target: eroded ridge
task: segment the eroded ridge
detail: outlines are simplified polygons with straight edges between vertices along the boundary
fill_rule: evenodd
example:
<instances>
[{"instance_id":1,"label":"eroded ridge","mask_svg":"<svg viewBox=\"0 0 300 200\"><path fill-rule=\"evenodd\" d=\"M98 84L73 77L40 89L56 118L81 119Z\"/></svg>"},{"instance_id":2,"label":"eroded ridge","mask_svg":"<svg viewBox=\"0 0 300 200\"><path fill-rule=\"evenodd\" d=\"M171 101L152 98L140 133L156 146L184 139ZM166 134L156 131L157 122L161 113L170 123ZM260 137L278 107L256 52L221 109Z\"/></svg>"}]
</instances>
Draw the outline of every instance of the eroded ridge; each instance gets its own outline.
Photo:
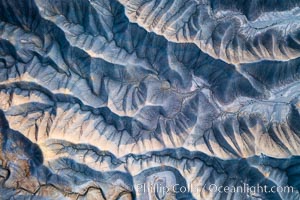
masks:
<instances>
[{"instance_id":1,"label":"eroded ridge","mask_svg":"<svg viewBox=\"0 0 300 200\"><path fill-rule=\"evenodd\" d=\"M261 0L257 1L229 0L224 1L220 0L176 0L172 1L166 0L118 0L125 6L127 15L131 21L137 23L148 31L152 31L167 38L168 40L181 43L194 43L203 51L214 57L233 64L253 62L263 60L289 60L299 57L300 50L299 41L300 36L299 27L299 2L290 0L286 1L265 1Z\"/></svg>"},{"instance_id":2,"label":"eroded ridge","mask_svg":"<svg viewBox=\"0 0 300 200\"><path fill-rule=\"evenodd\" d=\"M299 63L299 3L295 1L219 1L115 0L0 0L0 158L1 162L0 177L0 199L142 199L214 199L299 199L300 110ZM292 187L293 192L256 192L222 193L211 190L210 185L236 187L245 184L249 186L262 185L269 189L273 187ZM143 187L157 184L171 188L176 185L193 188L184 192L162 192Z\"/></svg>"}]
</instances>

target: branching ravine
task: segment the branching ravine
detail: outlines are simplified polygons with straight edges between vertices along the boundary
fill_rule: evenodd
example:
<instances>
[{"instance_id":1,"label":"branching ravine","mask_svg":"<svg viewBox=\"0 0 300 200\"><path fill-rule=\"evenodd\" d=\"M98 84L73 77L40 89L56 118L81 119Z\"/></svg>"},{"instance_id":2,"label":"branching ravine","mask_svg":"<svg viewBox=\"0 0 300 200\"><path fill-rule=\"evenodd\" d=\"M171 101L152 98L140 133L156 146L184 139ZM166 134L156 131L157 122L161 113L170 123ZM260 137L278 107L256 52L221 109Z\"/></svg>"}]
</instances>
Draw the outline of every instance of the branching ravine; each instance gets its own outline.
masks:
<instances>
[{"instance_id":1,"label":"branching ravine","mask_svg":"<svg viewBox=\"0 0 300 200\"><path fill-rule=\"evenodd\" d=\"M0 199L25 199L128 200L161 199L162 193L149 190L141 192L140 187L158 183L166 186L195 187L201 190L165 194L165 199L233 200L248 199L299 199L300 131L300 65L299 12L299 2L290 0L282 1L204 0L41 0L0 0L0 158L1 162L0 177ZM293 193L280 192L234 193L230 194L214 192L207 187L212 184L218 186L261 185L267 188L285 186L293 187Z\"/></svg>"}]
</instances>

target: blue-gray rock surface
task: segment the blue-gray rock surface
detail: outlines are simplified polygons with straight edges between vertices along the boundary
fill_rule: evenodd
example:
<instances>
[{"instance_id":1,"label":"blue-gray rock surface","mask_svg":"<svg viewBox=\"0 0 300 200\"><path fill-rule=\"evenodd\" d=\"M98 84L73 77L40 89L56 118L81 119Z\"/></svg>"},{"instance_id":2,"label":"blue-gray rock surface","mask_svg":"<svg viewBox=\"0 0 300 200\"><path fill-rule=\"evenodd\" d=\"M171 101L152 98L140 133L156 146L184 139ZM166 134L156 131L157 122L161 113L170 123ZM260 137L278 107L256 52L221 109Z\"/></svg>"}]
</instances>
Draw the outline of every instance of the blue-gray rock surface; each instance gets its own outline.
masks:
<instances>
[{"instance_id":1,"label":"blue-gray rock surface","mask_svg":"<svg viewBox=\"0 0 300 200\"><path fill-rule=\"evenodd\" d=\"M270 200L300 200L300 1L296 0L0 0L0 199L34 199L127 200L131 199L148 200L162 199L234 200L255 199ZM210 185L237 187L245 184L251 186L262 185L269 189L273 187L292 187L294 192L217 192L211 190ZM154 185L158 183L169 188L176 185L186 188L195 188L185 192L140 190L143 185Z\"/></svg>"}]
</instances>

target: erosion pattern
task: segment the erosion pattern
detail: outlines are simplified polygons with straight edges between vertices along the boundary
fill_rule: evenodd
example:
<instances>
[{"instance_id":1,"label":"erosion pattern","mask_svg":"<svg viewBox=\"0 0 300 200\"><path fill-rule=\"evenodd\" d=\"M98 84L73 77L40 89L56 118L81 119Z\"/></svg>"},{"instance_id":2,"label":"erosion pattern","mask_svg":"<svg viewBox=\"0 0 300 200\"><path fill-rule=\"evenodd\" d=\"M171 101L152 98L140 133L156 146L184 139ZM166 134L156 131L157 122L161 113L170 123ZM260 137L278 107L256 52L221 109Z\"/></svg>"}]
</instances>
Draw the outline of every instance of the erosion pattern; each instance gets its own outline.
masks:
<instances>
[{"instance_id":1,"label":"erosion pattern","mask_svg":"<svg viewBox=\"0 0 300 200\"><path fill-rule=\"evenodd\" d=\"M0 177L0 199L92 199L125 200L133 199L148 200L160 199L241 200L247 199L278 200L300 200L300 9L298 0L0 0L0 158L1 162ZM209 190L211 183L217 186L264 185L268 188L276 186L292 186L294 192L251 192L223 193ZM159 183L165 186L191 186L198 189L181 192L167 192L147 189L141 192L139 186L143 184L152 185Z\"/></svg>"}]
</instances>

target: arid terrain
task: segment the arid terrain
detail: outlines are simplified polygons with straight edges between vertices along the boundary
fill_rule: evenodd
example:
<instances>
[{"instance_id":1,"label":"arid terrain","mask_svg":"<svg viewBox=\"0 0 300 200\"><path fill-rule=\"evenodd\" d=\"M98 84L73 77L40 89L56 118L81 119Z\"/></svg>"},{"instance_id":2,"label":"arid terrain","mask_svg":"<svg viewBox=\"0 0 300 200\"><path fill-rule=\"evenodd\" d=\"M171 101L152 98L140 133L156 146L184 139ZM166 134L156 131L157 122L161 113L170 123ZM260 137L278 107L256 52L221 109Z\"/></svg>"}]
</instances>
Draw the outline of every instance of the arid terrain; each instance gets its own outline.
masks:
<instances>
[{"instance_id":1,"label":"arid terrain","mask_svg":"<svg viewBox=\"0 0 300 200\"><path fill-rule=\"evenodd\" d=\"M296 0L0 0L0 200L16 199L47 200L102 200L193 200L300 200L300 1ZM212 187L264 186L268 191L223 192ZM151 186L171 189L162 191ZM269 192L275 187L281 190ZM293 191L284 191L289 186Z\"/></svg>"}]
</instances>

